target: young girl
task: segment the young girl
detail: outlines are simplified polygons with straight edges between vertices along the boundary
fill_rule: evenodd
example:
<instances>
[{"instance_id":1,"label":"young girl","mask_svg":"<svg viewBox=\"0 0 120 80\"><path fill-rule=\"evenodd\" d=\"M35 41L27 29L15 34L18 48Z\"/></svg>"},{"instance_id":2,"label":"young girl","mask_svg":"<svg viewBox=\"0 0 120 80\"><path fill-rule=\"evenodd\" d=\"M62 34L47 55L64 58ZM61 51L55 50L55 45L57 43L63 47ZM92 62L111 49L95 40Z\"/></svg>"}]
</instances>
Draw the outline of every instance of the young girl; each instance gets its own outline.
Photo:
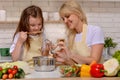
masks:
<instances>
[{"instance_id":1,"label":"young girl","mask_svg":"<svg viewBox=\"0 0 120 80\"><path fill-rule=\"evenodd\" d=\"M36 56L46 55L44 53L40 53L43 51L41 49L43 45L43 28L44 30L43 24L44 22L41 8L37 7L39 6L31 5L33 6L30 6L23 10L18 26L14 34L13 38L13 42L10 48L10 52L12 56L13 61L21 60L29 62L31 62L33 57ZM46 51L47 53L47 50Z\"/></svg>"}]
</instances>

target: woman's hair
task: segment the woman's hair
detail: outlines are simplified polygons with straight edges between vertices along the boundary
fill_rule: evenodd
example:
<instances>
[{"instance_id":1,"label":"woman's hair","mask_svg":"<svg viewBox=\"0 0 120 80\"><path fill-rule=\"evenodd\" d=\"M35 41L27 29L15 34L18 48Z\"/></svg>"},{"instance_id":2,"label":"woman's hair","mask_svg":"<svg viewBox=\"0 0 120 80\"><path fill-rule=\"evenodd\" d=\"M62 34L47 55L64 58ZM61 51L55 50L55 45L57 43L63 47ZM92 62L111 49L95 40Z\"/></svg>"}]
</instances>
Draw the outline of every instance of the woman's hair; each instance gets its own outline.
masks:
<instances>
[{"instance_id":1,"label":"woman's hair","mask_svg":"<svg viewBox=\"0 0 120 80\"><path fill-rule=\"evenodd\" d=\"M30 6L24 9L21 15L20 20L18 24L18 26L14 34L13 38L14 40L15 35L19 32L24 31L25 32L29 32L30 28L30 26L29 22L30 16L34 17L35 18L40 18L40 19L42 22L42 26L41 31L43 29L43 25L44 21L42 11L40 7L33 5ZM27 39L25 43L26 43L26 45L28 48L29 50L30 45L30 41L28 36Z\"/></svg>"},{"instance_id":2,"label":"woman's hair","mask_svg":"<svg viewBox=\"0 0 120 80\"><path fill-rule=\"evenodd\" d=\"M72 1L68 1L64 3L61 7L59 11L60 16L67 16L73 14L77 15L84 24L87 24L87 20L86 16L81 7L79 3L77 2L74 1L76 0L70 0ZM73 48L74 40L76 33L74 30L71 30L67 29L69 30L68 33L68 46L71 50L72 46Z\"/></svg>"},{"instance_id":3,"label":"woman's hair","mask_svg":"<svg viewBox=\"0 0 120 80\"><path fill-rule=\"evenodd\" d=\"M65 15L76 14L80 19L83 23L87 24L87 21L86 16L81 7L79 3L74 1L75 0L70 0L72 1L68 1L64 3L61 7L59 11L60 15Z\"/></svg>"}]
</instances>

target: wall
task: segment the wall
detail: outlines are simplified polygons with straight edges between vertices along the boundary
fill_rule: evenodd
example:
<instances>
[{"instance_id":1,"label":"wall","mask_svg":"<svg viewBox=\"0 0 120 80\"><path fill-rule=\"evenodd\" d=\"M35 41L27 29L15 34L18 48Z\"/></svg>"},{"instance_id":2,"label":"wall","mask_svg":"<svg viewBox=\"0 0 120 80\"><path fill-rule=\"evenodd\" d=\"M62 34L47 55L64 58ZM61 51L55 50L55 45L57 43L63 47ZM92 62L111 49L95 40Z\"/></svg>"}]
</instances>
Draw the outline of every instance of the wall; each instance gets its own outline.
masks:
<instances>
[{"instance_id":1,"label":"wall","mask_svg":"<svg viewBox=\"0 0 120 80\"><path fill-rule=\"evenodd\" d=\"M77 0L81 5L85 12L88 18L88 23L94 25L100 26L103 30L105 34L105 36L109 36L113 38L114 42L117 42L118 44L115 50L120 49L120 13L120 1L118 0L117 1L111 0L112 1L107 0L107 1L102 0L96 1L98 0L91 0L93 1L87 0ZM13 34L15 29L17 25L17 23L15 22L8 22L10 21L14 21L19 20L20 15L23 9L32 4L40 6L42 8L43 12L48 12L50 15L53 12L58 12L59 8L64 1L68 1L66 0L0 0L0 9L2 9L6 10L6 14L7 16L6 20L8 21L7 23L1 22L0 25L0 47L9 47L11 43ZM54 37L56 33L58 34L61 35L65 35L62 33L57 33L58 32L64 31L64 29L63 24L59 23L47 23L44 25L50 28L48 29L47 30L47 34L49 34L53 35L52 39ZM48 20L50 20L50 16L49 15ZM56 25L59 28L55 28Z\"/></svg>"}]
</instances>

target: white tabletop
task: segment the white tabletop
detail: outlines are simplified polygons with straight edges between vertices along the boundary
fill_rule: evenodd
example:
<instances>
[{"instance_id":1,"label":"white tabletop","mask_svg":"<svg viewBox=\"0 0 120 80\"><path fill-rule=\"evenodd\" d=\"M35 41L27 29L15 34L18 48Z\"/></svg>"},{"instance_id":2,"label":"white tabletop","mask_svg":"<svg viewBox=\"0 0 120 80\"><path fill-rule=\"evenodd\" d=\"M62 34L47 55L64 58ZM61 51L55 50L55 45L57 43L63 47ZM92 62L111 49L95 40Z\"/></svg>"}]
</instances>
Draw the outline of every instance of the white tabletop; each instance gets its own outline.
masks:
<instances>
[{"instance_id":1,"label":"white tabletop","mask_svg":"<svg viewBox=\"0 0 120 80\"><path fill-rule=\"evenodd\" d=\"M59 70L58 66L54 71L46 72L38 72L34 70L29 74L25 76L27 77L24 78L60 78L62 76L59 71Z\"/></svg>"}]
</instances>

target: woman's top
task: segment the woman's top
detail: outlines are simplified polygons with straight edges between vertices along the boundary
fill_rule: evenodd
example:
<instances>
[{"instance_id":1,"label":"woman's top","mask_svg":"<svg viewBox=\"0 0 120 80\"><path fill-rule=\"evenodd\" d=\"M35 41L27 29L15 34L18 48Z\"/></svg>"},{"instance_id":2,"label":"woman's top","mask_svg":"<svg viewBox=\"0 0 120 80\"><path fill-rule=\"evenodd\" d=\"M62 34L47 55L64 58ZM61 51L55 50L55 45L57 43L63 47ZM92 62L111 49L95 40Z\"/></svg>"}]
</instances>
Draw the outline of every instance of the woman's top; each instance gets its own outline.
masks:
<instances>
[{"instance_id":1,"label":"woman's top","mask_svg":"<svg viewBox=\"0 0 120 80\"><path fill-rule=\"evenodd\" d=\"M91 46L97 44L104 44L104 36L102 30L98 27L94 26L90 26L86 24L84 24L83 27L83 32L79 34L76 34L75 38L75 42L73 46L72 52L80 54L82 56L87 56L85 57L90 56L90 54ZM102 58L100 62L104 61L103 60Z\"/></svg>"}]
</instances>

